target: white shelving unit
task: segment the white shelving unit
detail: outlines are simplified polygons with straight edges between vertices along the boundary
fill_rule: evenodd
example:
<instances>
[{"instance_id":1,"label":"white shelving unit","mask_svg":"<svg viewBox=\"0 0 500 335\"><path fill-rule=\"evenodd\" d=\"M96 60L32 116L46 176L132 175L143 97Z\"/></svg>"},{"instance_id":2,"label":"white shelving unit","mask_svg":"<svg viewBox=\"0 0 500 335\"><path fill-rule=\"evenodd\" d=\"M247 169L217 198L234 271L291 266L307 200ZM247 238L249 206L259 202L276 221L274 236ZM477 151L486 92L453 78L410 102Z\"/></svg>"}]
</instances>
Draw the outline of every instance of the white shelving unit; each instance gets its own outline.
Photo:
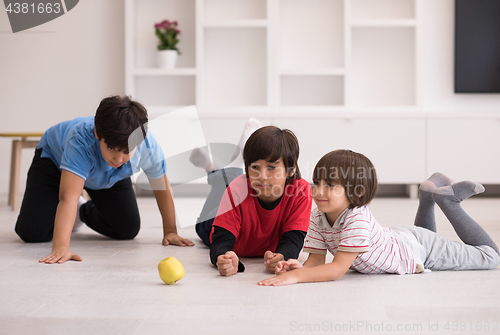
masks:
<instances>
[{"instance_id":1,"label":"white shelving unit","mask_svg":"<svg viewBox=\"0 0 500 335\"><path fill-rule=\"evenodd\" d=\"M126 0L126 91L148 108L151 118L188 105L196 105L203 122L208 127L204 130L208 142L225 142L229 133L237 136L246 118L253 116L282 127L288 127L297 133L301 142L301 169L306 170L325 153L336 148L346 147L366 153L381 167L380 182L390 184L399 183L416 184L427 176L427 120L420 107L418 70L419 62L419 0ZM165 19L178 20L181 32L180 52L177 69L163 70L155 67L156 41L153 25ZM403 165L397 163L399 156L405 159Z\"/></svg>"},{"instance_id":2,"label":"white shelving unit","mask_svg":"<svg viewBox=\"0 0 500 335\"><path fill-rule=\"evenodd\" d=\"M418 0L149 0L126 0L126 45L127 51L126 92L160 113L181 106L196 104L201 114L208 116L223 113L243 115L247 112L279 118L285 114L310 112L331 114L335 113L393 111L415 111L419 108L417 67L418 63ZM155 67L156 41L153 24L164 19L178 20L182 32L179 47L182 53L175 70L162 70Z\"/></svg>"}]
</instances>

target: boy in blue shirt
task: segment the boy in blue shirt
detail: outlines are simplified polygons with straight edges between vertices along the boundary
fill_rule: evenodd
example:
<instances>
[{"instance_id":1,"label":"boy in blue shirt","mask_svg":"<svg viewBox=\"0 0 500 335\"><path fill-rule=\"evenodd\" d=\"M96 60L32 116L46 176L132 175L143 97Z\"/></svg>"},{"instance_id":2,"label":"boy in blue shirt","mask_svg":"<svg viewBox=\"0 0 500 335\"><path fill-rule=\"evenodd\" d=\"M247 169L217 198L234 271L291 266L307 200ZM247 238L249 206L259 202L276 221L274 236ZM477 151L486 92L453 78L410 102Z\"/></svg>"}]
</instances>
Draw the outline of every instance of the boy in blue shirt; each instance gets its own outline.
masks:
<instances>
[{"instance_id":1,"label":"boy in blue shirt","mask_svg":"<svg viewBox=\"0 0 500 335\"><path fill-rule=\"evenodd\" d=\"M164 235L162 243L168 245L193 246L192 242L179 236L176 231L174 204L167 177L164 157L161 148L152 135L146 128L148 120L146 109L140 103L133 101L128 97L111 96L102 100L94 117L85 117L59 123L46 131L36 149L33 161L28 173L27 185L16 226L16 233L26 242L47 242L53 239L52 253L39 261L47 263L63 263L69 260L82 261L81 257L72 253L69 249L71 235L75 223L82 222L100 234L119 240L133 239L139 232L140 218L137 204L130 177L135 173L143 169L152 187L162 216ZM80 197L84 188L92 199L86 203Z\"/></svg>"}]
</instances>

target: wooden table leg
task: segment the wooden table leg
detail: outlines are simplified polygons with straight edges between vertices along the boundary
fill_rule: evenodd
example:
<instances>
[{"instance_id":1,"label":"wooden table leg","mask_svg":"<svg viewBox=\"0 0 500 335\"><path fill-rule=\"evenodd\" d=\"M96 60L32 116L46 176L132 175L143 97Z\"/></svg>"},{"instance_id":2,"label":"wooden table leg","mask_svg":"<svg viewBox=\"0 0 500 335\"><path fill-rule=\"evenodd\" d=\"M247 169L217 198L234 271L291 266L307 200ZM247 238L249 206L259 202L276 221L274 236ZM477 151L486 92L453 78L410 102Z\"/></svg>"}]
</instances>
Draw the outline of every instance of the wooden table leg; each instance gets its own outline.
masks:
<instances>
[{"instance_id":1,"label":"wooden table leg","mask_svg":"<svg viewBox=\"0 0 500 335\"><path fill-rule=\"evenodd\" d=\"M9 205L11 205L12 211L16 211L19 199L19 186L20 170L21 162L22 140L13 140L12 144L11 167L10 175L9 194Z\"/></svg>"}]
</instances>

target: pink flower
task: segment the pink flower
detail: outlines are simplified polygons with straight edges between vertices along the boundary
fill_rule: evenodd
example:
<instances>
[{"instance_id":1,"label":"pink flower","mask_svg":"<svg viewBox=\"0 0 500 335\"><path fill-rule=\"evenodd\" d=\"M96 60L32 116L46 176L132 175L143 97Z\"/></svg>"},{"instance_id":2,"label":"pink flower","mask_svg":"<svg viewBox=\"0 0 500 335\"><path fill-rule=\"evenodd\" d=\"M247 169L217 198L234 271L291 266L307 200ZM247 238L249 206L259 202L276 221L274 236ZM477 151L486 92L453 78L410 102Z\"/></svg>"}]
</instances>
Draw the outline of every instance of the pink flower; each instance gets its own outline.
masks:
<instances>
[{"instance_id":1,"label":"pink flower","mask_svg":"<svg viewBox=\"0 0 500 335\"><path fill-rule=\"evenodd\" d=\"M155 29L158 29L163 28L167 30L175 29L176 26L177 28L178 23L179 22L175 21L164 20L159 23L157 23L154 25ZM180 31L176 32L179 33Z\"/></svg>"}]
</instances>

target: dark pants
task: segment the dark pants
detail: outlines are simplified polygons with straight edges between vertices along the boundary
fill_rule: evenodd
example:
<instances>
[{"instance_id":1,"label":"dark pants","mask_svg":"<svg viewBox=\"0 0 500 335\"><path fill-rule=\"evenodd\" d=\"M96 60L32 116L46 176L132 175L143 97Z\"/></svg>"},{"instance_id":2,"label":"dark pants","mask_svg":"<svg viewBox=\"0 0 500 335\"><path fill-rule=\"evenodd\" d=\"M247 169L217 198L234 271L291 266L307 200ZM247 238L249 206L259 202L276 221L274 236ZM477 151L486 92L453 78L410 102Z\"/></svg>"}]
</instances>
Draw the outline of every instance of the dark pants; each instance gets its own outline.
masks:
<instances>
[{"instance_id":1,"label":"dark pants","mask_svg":"<svg viewBox=\"0 0 500 335\"><path fill-rule=\"evenodd\" d=\"M210 186L211 184L211 190L206 200L195 227L197 233L205 245L210 246L210 236L212 229L212 225L216 216L219 205L226 189L235 178L243 174L243 170L240 168L227 168L213 171L207 174L207 181Z\"/></svg>"},{"instance_id":2,"label":"dark pants","mask_svg":"<svg viewBox=\"0 0 500 335\"><path fill-rule=\"evenodd\" d=\"M52 240L56 212L59 201L59 192L61 173L50 158L40 158L42 150L37 149L28 173L26 189L16 225L15 230L22 240L26 242L47 242ZM140 227L140 217L135 195L130 178L118 182L109 189L94 190L85 188L92 200L81 206L78 214L84 223L97 232L108 237L121 240L132 239L138 234Z\"/></svg>"}]
</instances>

